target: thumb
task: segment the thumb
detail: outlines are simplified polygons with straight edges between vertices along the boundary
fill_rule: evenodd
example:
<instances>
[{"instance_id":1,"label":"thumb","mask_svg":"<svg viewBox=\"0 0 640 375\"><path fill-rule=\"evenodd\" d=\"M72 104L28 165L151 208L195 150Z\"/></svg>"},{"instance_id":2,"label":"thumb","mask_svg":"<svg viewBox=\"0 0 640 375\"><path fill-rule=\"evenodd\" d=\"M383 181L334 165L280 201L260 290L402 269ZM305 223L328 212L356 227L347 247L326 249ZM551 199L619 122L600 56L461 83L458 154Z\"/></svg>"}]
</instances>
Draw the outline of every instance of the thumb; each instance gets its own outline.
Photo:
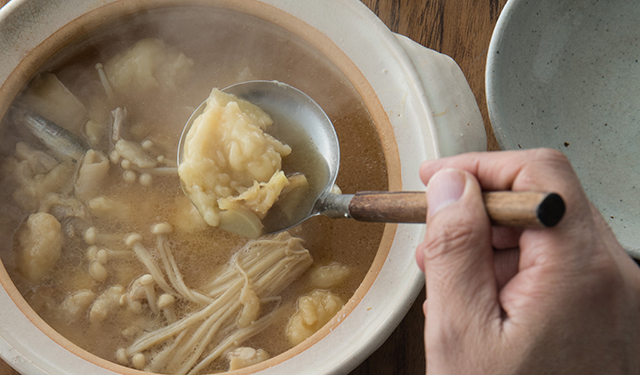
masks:
<instances>
[{"instance_id":1,"label":"thumb","mask_svg":"<svg viewBox=\"0 0 640 375\"><path fill-rule=\"evenodd\" d=\"M467 172L455 169L445 169L432 176L427 185L427 196L428 208L425 240L421 245L423 264L426 278L428 315L429 323L444 323L438 317L467 324L478 318L484 321L488 318L500 316L491 240L491 226L482 200L481 189L475 177Z\"/></svg>"}]
</instances>

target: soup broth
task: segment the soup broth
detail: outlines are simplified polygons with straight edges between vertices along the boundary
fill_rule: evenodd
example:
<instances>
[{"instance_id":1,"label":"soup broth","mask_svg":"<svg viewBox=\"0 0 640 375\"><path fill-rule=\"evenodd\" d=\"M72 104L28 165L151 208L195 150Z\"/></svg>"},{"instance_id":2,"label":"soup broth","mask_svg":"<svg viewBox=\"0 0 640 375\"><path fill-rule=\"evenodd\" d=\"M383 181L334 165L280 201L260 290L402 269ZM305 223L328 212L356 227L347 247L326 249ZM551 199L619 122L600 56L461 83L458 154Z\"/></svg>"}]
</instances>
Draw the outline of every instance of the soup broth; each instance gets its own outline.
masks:
<instances>
[{"instance_id":1,"label":"soup broth","mask_svg":"<svg viewBox=\"0 0 640 375\"><path fill-rule=\"evenodd\" d=\"M263 252L251 253L251 244L246 238L204 225L182 191L175 168L178 138L191 112L207 97L212 88L254 79L283 81L304 91L320 104L333 122L341 145L341 161L337 184L344 193L388 189L387 171L381 143L371 116L350 81L313 46L292 33L259 18L229 10L207 7L174 7L147 11L120 18L94 29L56 53L32 77L3 120L0 129L1 174L0 207L4 242L0 243L0 260L27 302L54 329L80 347L103 358L143 370L179 373L229 371L228 354L238 347L261 349L273 357L294 346L286 332L293 316L300 308L300 297L321 289L344 303L355 293L374 259L385 225L314 217L293 229L281 239L280 248L290 246L286 256L302 265L294 282L259 293L260 281L245 274L254 260L264 258L276 251L266 246ZM61 111L59 124L94 153L82 153L82 158L66 157L64 144L56 151L28 131L21 116L28 116L21 107L33 109L34 97L46 86L62 85L80 104L79 126L73 127L69 107ZM235 326L247 311L252 290L260 298L260 307L247 329L268 321L250 334L232 340L215 359L196 367L218 347L214 344L197 346L210 334L223 342L237 332L226 326L198 331L196 326L138 350L134 348L143 337L208 308L217 299L228 298ZM126 90L114 85L112 59L131 50L142 41L162 46L150 60L155 81L150 88L135 82ZM193 358L193 364L151 367L164 351L186 346L189 340L196 342L185 358ZM138 165L114 150L118 139L129 142L153 160L153 166ZM83 166L89 164L106 171L102 180L87 193L78 188ZM318 284L316 278L322 271L339 273L336 283ZM240 281L233 287L216 288L226 272ZM55 231L50 243L39 241ZM170 61L167 69L152 64ZM46 180L55 171L61 180ZM49 253L60 243L59 255ZM93 310L101 302L105 311Z\"/></svg>"}]
</instances>

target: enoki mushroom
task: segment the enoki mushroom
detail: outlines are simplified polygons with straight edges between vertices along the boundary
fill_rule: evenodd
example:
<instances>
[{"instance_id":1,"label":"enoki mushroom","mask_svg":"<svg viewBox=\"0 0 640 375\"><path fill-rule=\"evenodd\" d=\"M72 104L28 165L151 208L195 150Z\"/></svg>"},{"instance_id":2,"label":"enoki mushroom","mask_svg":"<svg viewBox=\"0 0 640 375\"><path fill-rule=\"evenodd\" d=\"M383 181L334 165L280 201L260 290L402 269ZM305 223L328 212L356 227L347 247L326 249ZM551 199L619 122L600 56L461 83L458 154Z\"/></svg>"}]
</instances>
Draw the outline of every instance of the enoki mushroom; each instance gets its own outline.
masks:
<instances>
[{"instance_id":1,"label":"enoki mushroom","mask_svg":"<svg viewBox=\"0 0 640 375\"><path fill-rule=\"evenodd\" d=\"M302 245L302 240L285 232L249 242L233 256L231 260L208 285L198 292L186 286L165 238L172 228L166 224L158 224L151 230L157 237L157 245L162 265L158 266L136 236L127 241L163 291L199 305L198 309L174 322L168 321L166 326L143 334L119 355L131 360L135 357L146 371L179 374L198 374L226 352L239 346L244 341L268 327L275 317L280 301L278 294L309 268L313 262L309 253ZM261 311L264 305L271 304L271 311L266 314ZM163 278L166 273L168 281Z\"/></svg>"}]
</instances>

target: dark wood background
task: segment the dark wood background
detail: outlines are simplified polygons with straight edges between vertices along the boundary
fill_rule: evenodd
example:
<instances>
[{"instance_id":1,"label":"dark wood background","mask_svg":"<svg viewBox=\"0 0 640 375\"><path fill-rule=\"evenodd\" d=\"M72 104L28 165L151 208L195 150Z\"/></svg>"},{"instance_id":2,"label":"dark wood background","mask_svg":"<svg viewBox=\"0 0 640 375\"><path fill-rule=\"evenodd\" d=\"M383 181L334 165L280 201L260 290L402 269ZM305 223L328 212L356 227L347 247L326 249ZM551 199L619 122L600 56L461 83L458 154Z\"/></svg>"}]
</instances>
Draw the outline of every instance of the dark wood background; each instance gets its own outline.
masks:
<instances>
[{"instance_id":1,"label":"dark wood background","mask_svg":"<svg viewBox=\"0 0 640 375\"><path fill-rule=\"evenodd\" d=\"M506 0L362 0L392 31L402 34L427 47L451 56L462 69L476 98L484 119L488 138L488 150L498 150L498 146L490 126L486 106L484 75L487 51L492 31ZM388 340L350 375L385 375L389 374L410 375L425 373L425 360L423 342L423 331L424 319L421 306L425 299L424 288L410 311ZM13 375L18 374L0 359L0 375ZM9 0L0 0L0 6L6 4Z\"/></svg>"}]
</instances>

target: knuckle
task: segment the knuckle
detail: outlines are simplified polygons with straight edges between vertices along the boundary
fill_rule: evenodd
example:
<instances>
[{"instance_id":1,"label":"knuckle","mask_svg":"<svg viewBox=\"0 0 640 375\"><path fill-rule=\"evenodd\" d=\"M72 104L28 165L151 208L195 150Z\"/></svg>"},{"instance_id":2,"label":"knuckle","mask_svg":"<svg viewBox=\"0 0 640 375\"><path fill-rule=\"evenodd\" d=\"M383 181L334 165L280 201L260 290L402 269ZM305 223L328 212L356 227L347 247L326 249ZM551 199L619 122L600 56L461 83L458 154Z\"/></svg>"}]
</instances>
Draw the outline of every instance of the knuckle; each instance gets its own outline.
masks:
<instances>
[{"instance_id":1,"label":"knuckle","mask_svg":"<svg viewBox=\"0 0 640 375\"><path fill-rule=\"evenodd\" d=\"M533 188L542 190L553 191L561 195L568 207L579 207L586 201L586 197L580 186L580 182L567 156L560 151L552 149L543 148L532 151L531 160L521 171L523 176L519 176L519 182L525 182L526 187L529 189Z\"/></svg>"},{"instance_id":2,"label":"knuckle","mask_svg":"<svg viewBox=\"0 0 640 375\"><path fill-rule=\"evenodd\" d=\"M535 155L538 159L549 162L556 163L565 164L569 164L569 161L565 154L555 149L545 148L541 148L536 150L535 151L536 155Z\"/></svg>"},{"instance_id":3,"label":"knuckle","mask_svg":"<svg viewBox=\"0 0 640 375\"><path fill-rule=\"evenodd\" d=\"M565 154L560 151L553 149L544 148L535 150L534 160L538 160L540 164L546 167L567 172L572 169L571 164L569 160Z\"/></svg>"},{"instance_id":4,"label":"knuckle","mask_svg":"<svg viewBox=\"0 0 640 375\"><path fill-rule=\"evenodd\" d=\"M465 249L477 244L481 237L481 232L475 224L467 217L462 216L457 222L449 222L445 224L431 224L431 228L427 227L427 234L423 243L424 253L424 258L425 262L435 261L440 258L457 249Z\"/></svg>"}]
</instances>

